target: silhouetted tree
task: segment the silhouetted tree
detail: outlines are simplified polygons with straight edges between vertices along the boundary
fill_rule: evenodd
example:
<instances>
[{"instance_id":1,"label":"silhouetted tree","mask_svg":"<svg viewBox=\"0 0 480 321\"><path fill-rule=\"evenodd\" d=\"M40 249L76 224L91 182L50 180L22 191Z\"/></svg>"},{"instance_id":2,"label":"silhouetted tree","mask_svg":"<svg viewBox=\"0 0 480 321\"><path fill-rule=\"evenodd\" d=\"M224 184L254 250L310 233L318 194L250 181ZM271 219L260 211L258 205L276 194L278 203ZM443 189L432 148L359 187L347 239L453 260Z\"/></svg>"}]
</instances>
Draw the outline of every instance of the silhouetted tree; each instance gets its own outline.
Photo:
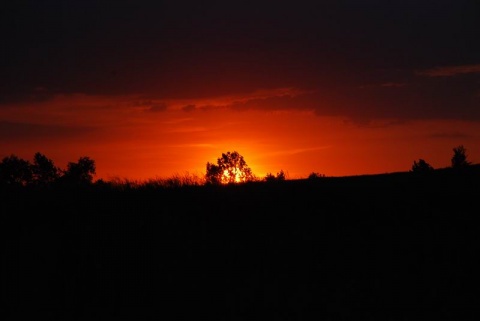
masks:
<instances>
[{"instance_id":1,"label":"silhouetted tree","mask_svg":"<svg viewBox=\"0 0 480 321\"><path fill-rule=\"evenodd\" d=\"M425 173L430 172L434 170L434 168L424 160L423 159L419 159L418 162L414 160L411 171L417 173Z\"/></svg>"},{"instance_id":2,"label":"silhouetted tree","mask_svg":"<svg viewBox=\"0 0 480 321\"><path fill-rule=\"evenodd\" d=\"M470 165L471 163L467 161L467 156L465 147L462 145L460 145L454 148L453 149L454 155L453 155L451 160L452 168L463 168Z\"/></svg>"},{"instance_id":3,"label":"silhouetted tree","mask_svg":"<svg viewBox=\"0 0 480 321\"><path fill-rule=\"evenodd\" d=\"M88 157L80 157L77 163L71 162L67 163L67 170L63 172L63 176L62 177L63 181L70 183L79 184L89 184L93 182L93 178L96 173L96 168L94 160Z\"/></svg>"},{"instance_id":4,"label":"silhouetted tree","mask_svg":"<svg viewBox=\"0 0 480 321\"><path fill-rule=\"evenodd\" d=\"M217 159L217 164L213 164L207 161L206 168L206 173L205 178L207 183L214 184L225 183L234 183L245 182L254 180L254 176L250 168L249 168L242 155L241 155L236 151L232 152L222 153L221 157Z\"/></svg>"},{"instance_id":5,"label":"silhouetted tree","mask_svg":"<svg viewBox=\"0 0 480 321\"><path fill-rule=\"evenodd\" d=\"M46 156L38 152L34 156L33 163L31 166L32 170L33 180L34 183L40 185L46 185L52 183L59 178L60 173L58 168L54 164L52 160L47 158Z\"/></svg>"},{"instance_id":6,"label":"silhouetted tree","mask_svg":"<svg viewBox=\"0 0 480 321\"><path fill-rule=\"evenodd\" d=\"M286 175L284 171L283 170L279 170L281 171L277 173L276 176L271 173L267 173L267 174L264 179L267 182L279 181L283 181L286 179Z\"/></svg>"},{"instance_id":7,"label":"silhouetted tree","mask_svg":"<svg viewBox=\"0 0 480 321\"><path fill-rule=\"evenodd\" d=\"M13 154L6 157L0 162L0 182L4 183L8 185L13 185L24 186L30 183L32 179L32 174L30 164L29 162L20 158Z\"/></svg>"},{"instance_id":8,"label":"silhouetted tree","mask_svg":"<svg viewBox=\"0 0 480 321\"><path fill-rule=\"evenodd\" d=\"M205 180L206 178L206 183L211 184L219 184L222 182L221 177L223 173L223 172L219 166L212 163L207 162L206 169L206 173Z\"/></svg>"}]
</instances>

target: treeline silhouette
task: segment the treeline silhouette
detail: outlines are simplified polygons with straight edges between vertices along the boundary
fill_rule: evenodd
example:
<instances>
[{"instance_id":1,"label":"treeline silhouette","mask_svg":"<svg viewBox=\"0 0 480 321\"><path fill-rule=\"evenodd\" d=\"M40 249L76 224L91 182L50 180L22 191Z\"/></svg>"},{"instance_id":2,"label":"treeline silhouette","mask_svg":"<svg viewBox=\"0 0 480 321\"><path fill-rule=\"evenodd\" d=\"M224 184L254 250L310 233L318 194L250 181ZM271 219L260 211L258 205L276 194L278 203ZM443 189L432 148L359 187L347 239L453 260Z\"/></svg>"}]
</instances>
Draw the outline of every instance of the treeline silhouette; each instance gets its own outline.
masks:
<instances>
[{"instance_id":1,"label":"treeline silhouette","mask_svg":"<svg viewBox=\"0 0 480 321\"><path fill-rule=\"evenodd\" d=\"M177 174L167 178L151 179L141 182L132 181L127 179L112 179L108 182L103 179L93 181L96 174L96 165L94 160L87 156L80 157L77 162L69 162L65 170L56 166L53 161L40 152L34 153L33 162L23 159L13 154L2 159L0 163L0 187L13 187L38 186L43 187L52 185L89 186L96 184L127 188L141 187L156 188L208 185L233 184L257 182L279 182L287 180L288 175L283 169L275 174L269 172L262 178L256 177L240 153L227 151L219 157L216 164L207 162L204 177L187 173L183 176ZM466 149L462 144L453 148L453 154L450 168L457 171L468 170L472 163L467 158ZM410 171L416 173L428 173L436 170L423 159L414 161ZM315 172L311 172L308 176L309 181L327 177L326 175Z\"/></svg>"},{"instance_id":2,"label":"treeline silhouette","mask_svg":"<svg viewBox=\"0 0 480 321\"><path fill-rule=\"evenodd\" d=\"M69 162L66 169L62 169L56 166L53 161L40 152L34 154L32 163L13 154L2 159L0 163L0 185L13 187L30 186L45 186L54 184L87 185L92 183L96 172L95 161L89 157L85 156L79 158L77 162Z\"/></svg>"},{"instance_id":3,"label":"treeline silhouette","mask_svg":"<svg viewBox=\"0 0 480 321\"><path fill-rule=\"evenodd\" d=\"M4 241L2 252L2 296L4 320L46 319L51 320L110 320L129 319L142 320L165 319L185 320L201 318L211 320L420 320L477 320L479 316L476 279L478 272L476 263L480 249L478 225L478 192L480 188L480 167L470 163L460 171L452 167L430 171L425 175L412 171L398 173L344 177L326 177L317 173L306 179L292 180L255 181L238 184L170 185L180 188L165 188L161 185L149 184L132 185L94 182L89 185L52 185L60 188L5 188L0 195L1 231Z\"/></svg>"}]
</instances>

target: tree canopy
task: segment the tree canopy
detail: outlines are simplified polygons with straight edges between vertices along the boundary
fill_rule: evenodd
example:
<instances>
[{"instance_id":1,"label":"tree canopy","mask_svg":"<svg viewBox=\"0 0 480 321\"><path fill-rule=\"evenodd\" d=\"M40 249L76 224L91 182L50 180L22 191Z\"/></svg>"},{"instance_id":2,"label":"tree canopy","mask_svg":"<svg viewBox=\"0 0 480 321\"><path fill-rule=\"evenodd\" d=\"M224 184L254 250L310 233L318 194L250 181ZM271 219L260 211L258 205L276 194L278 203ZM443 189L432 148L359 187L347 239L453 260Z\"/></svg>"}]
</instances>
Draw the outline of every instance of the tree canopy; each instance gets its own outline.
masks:
<instances>
[{"instance_id":1,"label":"tree canopy","mask_svg":"<svg viewBox=\"0 0 480 321\"><path fill-rule=\"evenodd\" d=\"M453 155L451 160L452 168L456 168L456 169L465 167L471 164L467 159L466 148L462 145L456 146L458 147L453 148L454 155Z\"/></svg>"},{"instance_id":2,"label":"tree canopy","mask_svg":"<svg viewBox=\"0 0 480 321\"><path fill-rule=\"evenodd\" d=\"M31 165L31 169L33 177L33 181L37 184L44 185L52 183L59 178L59 169L55 166L53 160L49 159L44 155L38 152L34 154L33 164Z\"/></svg>"},{"instance_id":3,"label":"tree canopy","mask_svg":"<svg viewBox=\"0 0 480 321\"><path fill-rule=\"evenodd\" d=\"M229 151L223 154L217 160L217 164L207 162L206 167L206 182L212 184L217 184L240 183L254 180L254 176L251 170L248 166L243 156L236 151L231 152Z\"/></svg>"},{"instance_id":4,"label":"tree canopy","mask_svg":"<svg viewBox=\"0 0 480 321\"><path fill-rule=\"evenodd\" d=\"M13 186L15 185L20 186L24 186L30 183L32 178L31 166L30 162L24 160L13 154L2 159L0 163L0 182L7 183L5 184Z\"/></svg>"},{"instance_id":5,"label":"tree canopy","mask_svg":"<svg viewBox=\"0 0 480 321\"><path fill-rule=\"evenodd\" d=\"M50 185L57 182L71 184L91 184L96 173L95 160L85 156L79 158L78 162L71 162L67 164L67 170L62 170L55 166L54 162L41 153L38 152L34 155L32 163L13 154L3 158L0 162L0 184L7 186L29 186L33 185L42 186Z\"/></svg>"},{"instance_id":6,"label":"tree canopy","mask_svg":"<svg viewBox=\"0 0 480 321\"><path fill-rule=\"evenodd\" d=\"M67 169L64 173L63 177L66 181L70 182L83 183L93 183L93 178L96 173L96 168L95 161L87 156L79 158L78 162L69 162L67 165Z\"/></svg>"}]
</instances>

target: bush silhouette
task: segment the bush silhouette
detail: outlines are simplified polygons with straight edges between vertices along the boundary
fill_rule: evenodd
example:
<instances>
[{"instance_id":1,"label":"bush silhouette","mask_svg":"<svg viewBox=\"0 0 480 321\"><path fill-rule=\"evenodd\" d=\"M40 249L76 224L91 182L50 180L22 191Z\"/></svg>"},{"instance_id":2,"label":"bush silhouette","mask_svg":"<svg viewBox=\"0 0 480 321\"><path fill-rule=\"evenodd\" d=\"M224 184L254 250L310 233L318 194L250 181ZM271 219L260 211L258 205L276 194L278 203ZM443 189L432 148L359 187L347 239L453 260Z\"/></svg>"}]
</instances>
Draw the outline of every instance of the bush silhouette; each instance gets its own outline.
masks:
<instances>
[{"instance_id":1,"label":"bush silhouette","mask_svg":"<svg viewBox=\"0 0 480 321\"><path fill-rule=\"evenodd\" d=\"M283 170L279 170L281 171L277 173L276 176L271 173L267 173L267 174L264 179L267 182L281 181L285 181L286 179L286 175L284 171Z\"/></svg>"},{"instance_id":2,"label":"bush silhouette","mask_svg":"<svg viewBox=\"0 0 480 321\"><path fill-rule=\"evenodd\" d=\"M411 171L417 173L426 173L430 172L434 170L434 168L424 160L423 159L419 159L418 162L414 160Z\"/></svg>"},{"instance_id":3,"label":"bush silhouette","mask_svg":"<svg viewBox=\"0 0 480 321\"><path fill-rule=\"evenodd\" d=\"M315 180L325 177L325 174L321 174L316 172L313 172L309 174L308 179L311 180Z\"/></svg>"}]
</instances>

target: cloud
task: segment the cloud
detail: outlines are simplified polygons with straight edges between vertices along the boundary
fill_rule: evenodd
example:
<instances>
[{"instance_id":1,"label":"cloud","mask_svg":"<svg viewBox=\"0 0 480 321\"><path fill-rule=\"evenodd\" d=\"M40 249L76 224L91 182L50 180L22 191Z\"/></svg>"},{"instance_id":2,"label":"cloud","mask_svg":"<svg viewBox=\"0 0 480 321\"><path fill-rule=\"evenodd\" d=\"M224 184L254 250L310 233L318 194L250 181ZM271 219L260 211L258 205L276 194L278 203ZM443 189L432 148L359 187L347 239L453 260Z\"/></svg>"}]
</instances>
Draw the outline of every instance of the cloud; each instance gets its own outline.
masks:
<instances>
[{"instance_id":1,"label":"cloud","mask_svg":"<svg viewBox=\"0 0 480 321\"><path fill-rule=\"evenodd\" d=\"M383 128L406 124L405 123L406 121L402 119L376 119L368 118L357 117L353 118L350 118L344 121L345 124L353 124L359 127L368 128Z\"/></svg>"},{"instance_id":2,"label":"cloud","mask_svg":"<svg viewBox=\"0 0 480 321\"><path fill-rule=\"evenodd\" d=\"M389 82L387 83L382 83L381 86L384 87L402 87L406 85L405 83Z\"/></svg>"},{"instance_id":3,"label":"cloud","mask_svg":"<svg viewBox=\"0 0 480 321\"><path fill-rule=\"evenodd\" d=\"M421 70L416 72L416 74L421 76L436 77L450 77L463 74L480 73L480 64L473 64L469 65L463 65L451 66L437 67L430 69Z\"/></svg>"},{"instance_id":4,"label":"cloud","mask_svg":"<svg viewBox=\"0 0 480 321\"><path fill-rule=\"evenodd\" d=\"M162 123L168 125L173 125L186 122L189 122L195 119L191 117L187 118L177 118L171 119L167 121L163 121Z\"/></svg>"},{"instance_id":5,"label":"cloud","mask_svg":"<svg viewBox=\"0 0 480 321\"><path fill-rule=\"evenodd\" d=\"M209 149L213 149L217 148L217 145L209 143L194 143L192 144L185 144L175 145L172 147L184 148L188 148L188 149L192 148Z\"/></svg>"},{"instance_id":6,"label":"cloud","mask_svg":"<svg viewBox=\"0 0 480 321\"><path fill-rule=\"evenodd\" d=\"M283 87L279 88L260 89L245 93L197 98L185 99L163 99L164 104L168 105L168 109L173 110L179 110L189 112L197 110L203 110L201 111L227 108L245 108L249 109L249 104L257 105L257 103L272 99L278 99L280 100L293 98L303 96L313 91L290 87Z\"/></svg>"},{"instance_id":7,"label":"cloud","mask_svg":"<svg viewBox=\"0 0 480 321\"><path fill-rule=\"evenodd\" d=\"M169 133L192 133L208 131L206 127L196 126L188 127L190 126L179 126L179 127L172 129L166 131Z\"/></svg>"},{"instance_id":8,"label":"cloud","mask_svg":"<svg viewBox=\"0 0 480 321\"><path fill-rule=\"evenodd\" d=\"M312 112L315 116L342 117L354 124L364 127L387 127L402 124L408 120L431 119L441 119L480 120L480 115L478 89L476 83L462 77L447 78L437 82L437 78L426 77L415 77L407 79L385 81L370 85L357 85L353 83L330 87L318 87L314 89L306 89L290 87L253 91L249 93L234 95L214 97L191 100L167 101L168 105L175 110L194 109L188 105L195 105L195 110L210 110L231 109L239 111L262 111L275 112L279 111L294 112Z\"/></svg>"},{"instance_id":9,"label":"cloud","mask_svg":"<svg viewBox=\"0 0 480 321\"><path fill-rule=\"evenodd\" d=\"M191 104L187 105L183 107L182 108L183 111L188 112L194 111L196 108L196 106Z\"/></svg>"},{"instance_id":10,"label":"cloud","mask_svg":"<svg viewBox=\"0 0 480 321\"><path fill-rule=\"evenodd\" d=\"M403 82L384 82L386 83L374 84L360 85L359 88L362 89L366 89L383 87L392 88L398 88L406 86L407 84Z\"/></svg>"},{"instance_id":11,"label":"cloud","mask_svg":"<svg viewBox=\"0 0 480 321\"><path fill-rule=\"evenodd\" d=\"M431 135L429 136L433 138L446 139L444 138L451 139L463 139L472 138L472 136L468 134L456 131L452 132L439 132Z\"/></svg>"},{"instance_id":12,"label":"cloud","mask_svg":"<svg viewBox=\"0 0 480 321\"><path fill-rule=\"evenodd\" d=\"M265 154L267 156L276 156L293 155L321 150L327 149L331 147L332 146L322 146L318 147L314 147L300 148L284 150L277 150L277 151Z\"/></svg>"},{"instance_id":13,"label":"cloud","mask_svg":"<svg viewBox=\"0 0 480 321\"><path fill-rule=\"evenodd\" d=\"M138 101L134 101L132 104L133 106L138 107L150 107L155 104L154 103L152 100L140 100Z\"/></svg>"},{"instance_id":14,"label":"cloud","mask_svg":"<svg viewBox=\"0 0 480 321\"><path fill-rule=\"evenodd\" d=\"M163 112L167 110L168 106L166 104L160 103L158 104L152 104L148 110L148 111L153 112Z\"/></svg>"},{"instance_id":15,"label":"cloud","mask_svg":"<svg viewBox=\"0 0 480 321\"><path fill-rule=\"evenodd\" d=\"M48 102L26 104L16 107L0 109L0 117L5 121L31 124L40 123L70 124L74 126L81 123L98 126L125 123L131 120L142 121L185 122L196 118L199 112L220 112L223 108L237 111L278 112L307 112L320 117L340 117L349 122L358 126L376 128L393 126L412 120L439 119L450 119L480 121L480 109L479 82L475 81L480 74L472 74L468 77L416 77L386 73L377 81L360 77L343 84L325 82L309 87L286 87L266 88L226 95L213 95L194 98L171 98L158 95L129 95L117 96L74 94L57 94ZM180 132L199 132L204 128L180 129ZM152 118L152 113L157 113L158 117ZM170 119L172 115L179 118Z\"/></svg>"},{"instance_id":16,"label":"cloud","mask_svg":"<svg viewBox=\"0 0 480 321\"><path fill-rule=\"evenodd\" d=\"M96 128L87 126L71 126L51 125L47 125L31 123L0 121L0 142L3 138L10 141L30 139L40 139L61 137L62 138L82 135L89 132L96 130Z\"/></svg>"},{"instance_id":17,"label":"cloud","mask_svg":"<svg viewBox=\"0 0 480 321\"><path fill-rule=\"evenodd\" d=\"M55 94L49 91L45 87L39 86L32 88L29 87L27 88L20 86L16 88L2 88L0 85L0 92L1 90L0 99L0 108L6 105L24 103L40 103L49 101L54 98Z\"/></svg>"}]
</instances>

